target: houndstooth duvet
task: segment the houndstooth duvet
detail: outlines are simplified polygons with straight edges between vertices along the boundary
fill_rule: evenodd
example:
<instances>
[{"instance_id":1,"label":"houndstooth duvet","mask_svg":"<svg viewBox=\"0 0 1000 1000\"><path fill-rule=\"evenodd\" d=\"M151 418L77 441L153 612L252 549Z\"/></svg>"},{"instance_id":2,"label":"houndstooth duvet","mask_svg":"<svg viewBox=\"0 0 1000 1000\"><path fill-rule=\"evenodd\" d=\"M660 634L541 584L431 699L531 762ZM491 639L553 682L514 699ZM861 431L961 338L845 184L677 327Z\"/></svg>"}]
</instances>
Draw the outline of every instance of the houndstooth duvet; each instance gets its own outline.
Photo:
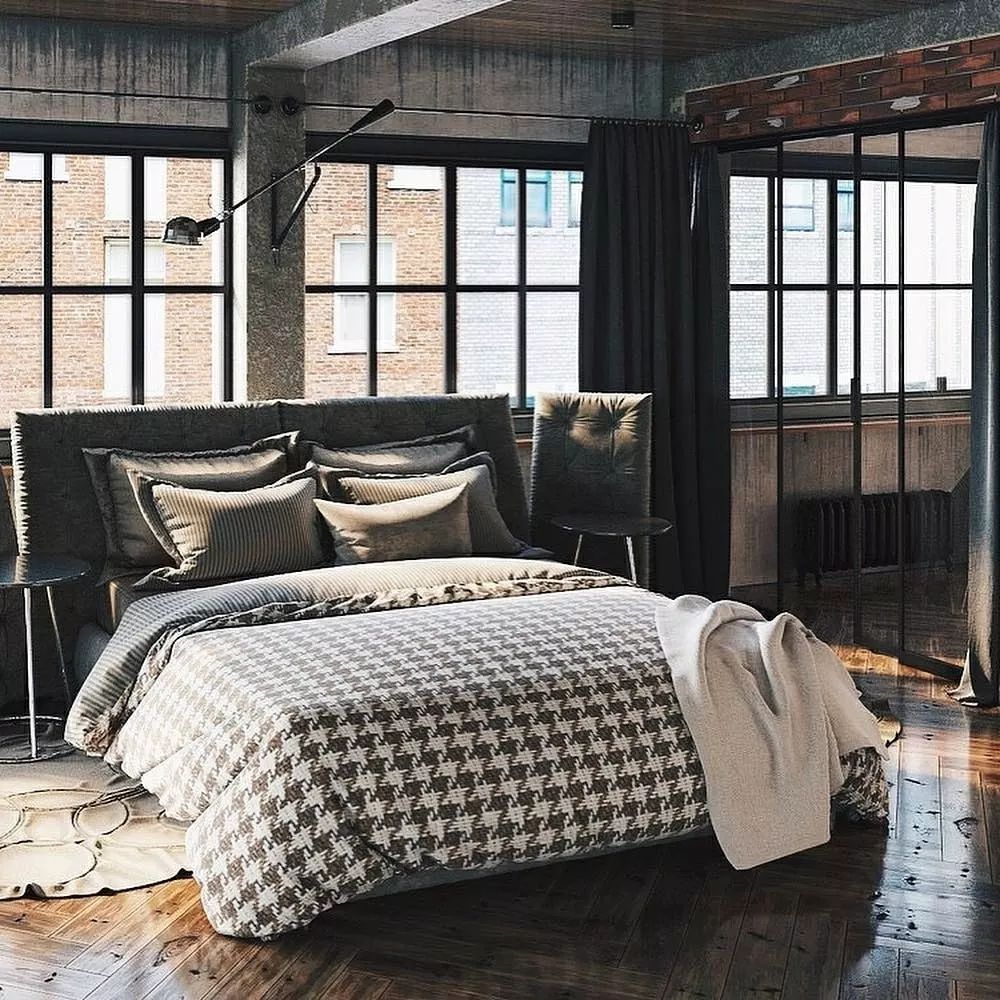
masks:
<instances>
[{"instance_id":1,"label":"houndstooth duvet","mask_svg":"<svg viewBox=\"0 0 1000 1000\"><path fill-rule=\"evenodd\" d=\"M246 585L211 588L186 601L149 598L129 608L120 641L97 663L67 727L75 743L142 779L174 818L189 820L188 853L209 920L220 933L262 938L300 927L327 909L406 875L435 869L483 870L668 838L708 827L704 776L673 691L654 622L659 597L602 574L554 564L455 559L415 587L369 588L343 594L334 569L271 579L268 600ZM858 751L848 762L848 780L837 798L853 815L884 819L886 795L881 762L874 751Z\"/></svg>"}]
</instances>

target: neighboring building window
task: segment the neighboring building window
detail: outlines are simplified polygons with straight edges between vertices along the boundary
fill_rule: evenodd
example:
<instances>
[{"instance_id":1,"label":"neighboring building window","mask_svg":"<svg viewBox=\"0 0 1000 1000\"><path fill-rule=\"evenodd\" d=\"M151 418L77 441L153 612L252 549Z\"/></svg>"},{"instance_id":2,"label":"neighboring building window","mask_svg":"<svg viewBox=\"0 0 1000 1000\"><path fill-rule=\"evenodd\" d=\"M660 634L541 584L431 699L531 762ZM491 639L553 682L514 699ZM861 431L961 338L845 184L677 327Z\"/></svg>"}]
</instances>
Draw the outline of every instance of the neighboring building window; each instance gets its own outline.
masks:
<instances>
[{"instance_id":1,"label":"neighboring building window","mask_svg":"<svg viewBox=\"0 0 1000 1000\"><path fill-rule=\"evenodd\" d=\"M15 181L41 181L43 177L43 154L39 153L9 152L8 157L8 166L4 176L6 180ZM66 158L64 154L52 154L52 173L53 181L67 182Z\"/></svg>"},{"instance_id":2,"label":"neighboring building window","mask_svg":"<svg viewBox=\"0 0 1000 1000\"><path fill-rule=\"evenodd\" d=\"M334 298L334 320L332 353L367 353L369 316L367 292L338 292ZM364 237L342 237L335 240L335 282L342 285L362 285L367 283L368 259L368 240ZM393 351L396 344L395 315L395 293L379 292L377 296L378 322L378 350ZM379 239L377 249L379 282L391 285L395 280L395 242L390 239Z\"/></svg>"},{"instance_id":3,"label":"neighboring building window","mask_svg":"<svg viewBox=\"0 0 1000 1000\"><path fill-rule=\"evenodd\" d=\"M569 171L568 176L569 191L568 204L568 226L573 227L579 226L581 222L582 193L583 177L582 171Z\"/></svg>"},{"instance_id":4,"label":"neighboring building window","mask_svg":"<svg viewBox=\"0 0 1000 1000\"><path fill-rule=\"evenodd\" d=\"M525 183L526 195L526 220L528 228L546 228L551 226L551 171L534 169L526 171ZM517 225L517 208L518 170L504 168L501 172L501 214L500 225L504 227L513 227Z\"/></svg>"},{"instance_id":5,"label":"neighboring building window","mask_svg":"<svg viewBox=\"0 0 1000 1000\"><path fill-rule=\"evenodd\" d=\"M166 190L167 159L158 157L146 157L144 161L144 208L146 221L166 221L168 216Z\"/></svg>"},{"instance_id":6,"label":"neighboring building window","mask_svg":"<svg viewBox=\"0 0 1000 1000\"><path fill-rule=\"evenodd\" d=\"M393 169L393 174L387 185L390 190L436 191L443 189L443 168L433 166L395 165Z\"/></svg>"},{"instance_id":7,"label":"neighboring building window","mask_svg":"<svg viewBox=\"0 0 1000 1000\"><path fill-rule=\"evenodd\" d=\"M854 201L853 180L837 180L836 198L837 204L837 227L839 232L854 232Z\"/></svg>"},{"instance_id":8,"label":"neighboring building window","mask_svg":"<svg viewBox=\"0 0 1000 1000\"><path fill-rule=\"evenodd\" d=\"M783 189L783 226L785 231L810 232L815 229L814 185L813 179L785 179Z\"/></svg>"},{"instance_id":9,"label":"neighboring building window","mask_svg":"<svg viewBox=\"0 0 1000 1000\"><path fill-rule=\"evenodd\" d=\"M131 159L127 156L105 156L104 161L104 219L127 221L131 218Z\"/></svg>"}]
</instances>

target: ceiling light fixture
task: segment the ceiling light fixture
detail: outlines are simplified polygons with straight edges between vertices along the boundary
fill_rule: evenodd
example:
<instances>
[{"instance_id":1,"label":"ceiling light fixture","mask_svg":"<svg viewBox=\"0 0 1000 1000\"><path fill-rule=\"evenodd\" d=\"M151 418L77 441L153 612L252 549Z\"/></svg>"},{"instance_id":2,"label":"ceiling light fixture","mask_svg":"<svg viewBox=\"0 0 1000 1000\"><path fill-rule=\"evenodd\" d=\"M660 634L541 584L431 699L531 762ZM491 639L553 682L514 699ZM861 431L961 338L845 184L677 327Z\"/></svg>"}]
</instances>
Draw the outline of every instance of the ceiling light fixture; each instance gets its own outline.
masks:
<instances>
[{"instance_id":1,"label":"ceiling light fixture","mask_svg":"<svg viewBox=\"0 0 1000 1000\"><path fill-rule=\"evenodd\" d=\"M356 121L333 141L253 191L231 207L214 216L200 221L190 217L180 216L170 219L164 229L163 242L172 245L199 246L203 238L215 232L234 215L236 211L261 195L271 190L283 181L321 158L341 142L350 136L381 121L395 110L395 106L391 100L385 99ZM273 241L272 250L276 252L295 219L302 210L318 179L319 168L317 164L312 182L303 192L293 209L291 217L283 228L275 246ZM274 229L272 218L272 234Z\"/></svg>"}]
</instances>

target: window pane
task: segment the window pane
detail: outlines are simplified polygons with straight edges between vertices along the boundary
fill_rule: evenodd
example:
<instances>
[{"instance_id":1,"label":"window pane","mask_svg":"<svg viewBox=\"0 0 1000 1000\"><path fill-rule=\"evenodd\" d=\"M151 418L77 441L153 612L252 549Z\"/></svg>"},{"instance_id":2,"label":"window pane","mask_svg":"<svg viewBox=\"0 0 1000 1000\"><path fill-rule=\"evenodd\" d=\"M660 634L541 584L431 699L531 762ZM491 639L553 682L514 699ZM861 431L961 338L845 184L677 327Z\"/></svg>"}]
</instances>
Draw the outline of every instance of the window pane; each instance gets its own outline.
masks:
<instances>
[{"instance_id":1,"label":"window pane","mask_svg":"<svg viewBox=\"0 0 1000 1000\"><path fill-rule=\"evenodd\" d=\"M849 395L853 371L854 344L853 337L854 324L853 311L854 292L845 290L837 293L837 394Z\"/></svg>"},{"instance_id":2,"label":"window pane","mask_svg":"<svg viewBox=\"0 0 1000 1000\"><path fill-rule=\"evenodd\" d=\"M130 244L130 205L118 204L117 189L113 183L120 172L121 157L67 155L68 180L53 184L53 277L56 284L100 284L104 283L106 258L105 243L109 240ZM110 189L112 194L111 219L106 208L106 199ZM107 172L111 161L112 183L108 182Z\"/></svg>"},{"instance_id":3,"label":"window pane","mask_svg":"<svg viewBox=\"0 0 1000 1000\"><path fill-rule=\"evenodd\" d=\"M551 211L551 175L549 171L537 170L527 170L526 175L526 220L528 227L547 227L552 224Z\"/></svg>"},{"instance_id":4,"label":"window pane","mask_svg":"<svg viewBox=\"0 0 1000 1000\"><path fill-rule=\"evenodd\" d=\"M366 237L339 237L335 241L334 281L339 284L363 284L367 282L368 259L368 243Z\"/></svg>"},{"instance_id":5,"label":"window pane","mask_svg":"<svg viewBox=\"0 0 1000 1000\"><path fill-rule=\"evenodd\" d=\"M10 412L15 409L40 407L43 403L43 380L42 361L43 339L42 328L43 304L41 296L6 296L0 297L0 358L4 359L3 377L0 381L0 427L10 427Z\"/></svg>"},{"instance_id":6,"label":"window pane","mask_svg":"<svg viewBox=\"0 0 1000 1000\"><path fill-rule=\"evenodd\" d=\"M320 180L309 201L304 213L305 225L305 275L307 284L329 284L337 280L337 247L340 240L358 245L356 263L350 270L350 282L366 283L368 278L367 242L368 232L368 167L363 165L324 163Z\"/></svg>"},{"instance_id":7,"label":"window pane","mask_svg":"<svg viewBox=\"0 0 1000 1000\"><path fill-rule=\"evenodd\" d=\"M171 158L165 159L152 157L145 160L145 234L147 238L146 253L148 258L152 246L159 246L165 255L165 280L171 284L222 284L223 278L225 233L221 230L204 239L200 247L166 245L160 242L165 221L176 216L188 216L201 219L220 213L225 205L224 178L224 162L220 159Z\"/></svg>"},{"instance_id":8,"label":"window pane","mask_svg":"<svg viewBox=\"0 0 1000 1000\"><path fill-rule=\"evenodd\" d=\"M827 215L826 182L796 179L784 181L785 196L783 246L783 271L785 283L825 283L827 279L828 223Z\"/></svg>"},{"instance_id":9,"label":"window pane","mask_svg":"<svg viewBox=\"0 0 1000 1000\"><path fill-rule=\"evenodd\" d=\"M517 295L513 293L460 293L457 298L457 350L458 356L457 387L459 392L507 392L511 397L512 403L516 403L517 389Z\"/></svg>"},{"instance_id":10,"label":"window pane","mask_svg":"<svg viewBox=\"0 0 1000 1000\"><path fill-rule=\"evenodd\" d=\"M971 385L971 290L940 290L909 290L905 292L905 387L907 391L935 391L938 387L938 379L945 379L942 389L969 389Z\"/></svg>"},{"instance_id":11,"label":"window pane","mask_svg":"<svg viewBox=\"0 0 1000 1000\"><path fill-rule=\"evenodd\" d=\"M576 392L579 386L578 357L578 317L579 295L575 292L527 293L527 405L532 407L536 395L541 392Z\"/></svg>"},{"instance_id":12,"label":"window pane","mask_svg":"<svg viewBox=\"0 0 1000 1000\"><path fill-rule=\"evenodd\" d=\"M56 406L79 405L122 405L131 403L131 300L128 294L56 295L53 301L53 401ZM101 271L97 272L96 280L101 281Z\"/></svg>"},{"instance_id":13,"label":"window pane","mask_svg":"<svg viewBox=\"0 0 1000 1000\"><path fill-rule=\"evenodd\" d=\"M749 283L762 283L767 281L767 234L768 230L767 203L769 179L761 177L732 176L730 184L730 279L734 284Z\"/></svg>"},{"instance_id":14,"label":"window pane","mask_svg":"<svg viewBox=\"0 0 1000 1000\"><path fill-rule=\"evenodd\" d=\"M861 309L861 392L866 393L884 393L897 391L898 381L898 297L896 290L884 291L863 290L860 297Z\"/></svg>"},{"instance_id":15,"label":"window pane","mask_svg":"<svg viewBox=\"0 0 1000 1000\"><path fill-rule=\"evenodd\" d=\"M861 282L866 283L894 283L898 281L898 184L894 181L880 181L863 180L861 184Z\"/></svg>"},{"instance_id":16,"label":"window pane","mask_svg":"<svg viewBox=\"0 0 1000 1000\"><path fill-rule=\"evenodd\" d=\"M786 397L820 395L826 394L827 350L826 342L827 302L826 293L818 291L792 292L785 291L784 296L783 388Z\"/></svg>"},{"instance_id":17,"label":"window pane","mask_svg":"<svg viewBox=\"0 0 1000 1000\"><path fill-rule=\"evenodd\" d=\"M331 294L312 293L305 295L305 395L309 398L319 398L366 395L368 390L368 365L366 347L361 348L360 352L345 353L334 348L334 334L335 316L339 315L341 324L352 322L364 329L363 340L367 330L367 296L362 294L355 299L355 304L343 305L336 300L348 298Z\"/></svg>"},{"instance_id":18,"label":"window pane","mask_svg":"<svg viewBox=\"0 0 1000 1000\"><path fill-rule=\"evenodd\" d=\"M421 284L440 284L444 282L444 173L443 168L379 166L378 226L380 246L378 279L380 283ZM383 240L396 249L391 260L383 261L381 246ZM423 186L414 188L406 185L420 181ZM409 172L418 170L418 176Z\"/></svg>"},{"instance_id":19,"label":"window pane","mask_svg":"<svg viewBox=\"0 0 1000 1000\"><path fill-rule=\"evenodd\" d=\"M768 293L764 291L733 291L730 300L730 393L733 398L747 398L767 396L767 313Z\"/></svg>"},{"instance_id":20,"label":"window pane","mask_svg":"<svg viewBox=\"0 0 1000 1000\"><path fill-rule=\"evenodd\" d=\"M444 319L444 295L436 293L389 293L379 296L379 316L380 350L378 362L378 391L380 395L441 393L445 390ZM393 335L391 339L382 335L388 322L393 322Z\"/></svg>"},{"instance_id":21,"label":"window pane","mask_svg":"<svg viewBox=\"0 0 1000 1000\"><path fill-rule=\"evenodd\" d=\"M905 280L909 283L971 283L973 223L976 189L975 184L907 182L905 186Z\"/></svg>"},{"instance_id":22,"label":"window pane","mask_svg":"<svg viewBox=\"0 0 1000 1000\"><path fill-rule=\"evenodd\" d=\"M564 171L551 173L551 224L548 228L538 229L529 232L527 242L527 279L529 283L542 284L576 284L579 280L580 233L579 224L572 222L570 174Z\"/></svg>"},{"instance_id":23,"label":"window pane","mask_svg":"<svg viewBox=\"0 0 1000 1000\"><path fill-rule=\"evenodd\" d=\"M104 219L111 221L128 221L131 217L131 158L127 156L107 156L104 161L105 167L104 186Z\"/></svg>"},{"instance_id":24,"label":"window pane","mask_svg":"<svg viewBox=\"0 0 1000 1000\"><path fill-rule=\"evenodd\" d=\"M853 179L838 179L837 183L838 224L837 239L837 283L847 284L853 282L854 264L854 204L855 200Z\"/></svg>"},{"instance_id":25,"label":"window pane","mask_svg":"<svg viewBox=\"0 0 1000 1000\"><path fill-rule=\"evenodd\" d=\"M42 186L38 181L18 181L19 172L11 167L11 158L19 155L0 152L0 225L3 239L0 243L0 284L41 284L43 279L42 258ZM37 157L40 166L42 154L30 154Z\"/></svg>"},{"instance_id":26,"label":"window pane","mask_svg":"<svg viewBox=\"0 0 1000 1000\"><path fill-rule=\"evenodd\" d=\"M202 403L221 400L223 384L224 299L221 294L174 294L147 294L144 304L144 343L145 401L152 403Z\"/></svg>"},{"instance_id":27,"label":"window pane","mask_svg":"<svg viewBox=\"0 0 1000 1000\"><path fill-rule=\"evenodd\" d=\"M517 279L517 240L515 230L504 226L501 217L501 170L480 168L458 168L457 173L457 261L458 282L465 284L514 284ZM510 195L515 206L517 194L515 184Z\"/></svg>"}]
</instances>

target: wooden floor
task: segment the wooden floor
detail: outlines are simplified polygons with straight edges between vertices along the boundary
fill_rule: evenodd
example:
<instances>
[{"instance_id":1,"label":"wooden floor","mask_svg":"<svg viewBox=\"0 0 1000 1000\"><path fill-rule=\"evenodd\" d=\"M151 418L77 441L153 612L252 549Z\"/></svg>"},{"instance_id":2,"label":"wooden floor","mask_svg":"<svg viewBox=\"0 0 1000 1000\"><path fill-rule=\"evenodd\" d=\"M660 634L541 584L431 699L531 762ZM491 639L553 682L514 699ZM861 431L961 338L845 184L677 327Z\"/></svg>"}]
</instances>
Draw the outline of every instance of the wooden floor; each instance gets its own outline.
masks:
<instances>
[{"instance_id":1,"label":"wooden floor","mask_svg":"<svg viewBox=\"0 0 1000 1000\"><path fill-rule=\"evenodd\" d=\"M732 871L712 841L688 842L346 906L308 930L267 945L221 938L207 925L193 881L184 880L118 895L75 900L0 902L0 998L76 997L169 998L327 998L436 1000L476 997L509 1000L667 997L880 1000L981 1000L1000 997L1000 715L963 709L947 700L940 681L899 668L894 661L849 648L841 650L867 691L889 697L904 724L904 737L891 749L892 825L890 834L841 828L829 845L749 872Z\"/></svg>"}]
</instances>

